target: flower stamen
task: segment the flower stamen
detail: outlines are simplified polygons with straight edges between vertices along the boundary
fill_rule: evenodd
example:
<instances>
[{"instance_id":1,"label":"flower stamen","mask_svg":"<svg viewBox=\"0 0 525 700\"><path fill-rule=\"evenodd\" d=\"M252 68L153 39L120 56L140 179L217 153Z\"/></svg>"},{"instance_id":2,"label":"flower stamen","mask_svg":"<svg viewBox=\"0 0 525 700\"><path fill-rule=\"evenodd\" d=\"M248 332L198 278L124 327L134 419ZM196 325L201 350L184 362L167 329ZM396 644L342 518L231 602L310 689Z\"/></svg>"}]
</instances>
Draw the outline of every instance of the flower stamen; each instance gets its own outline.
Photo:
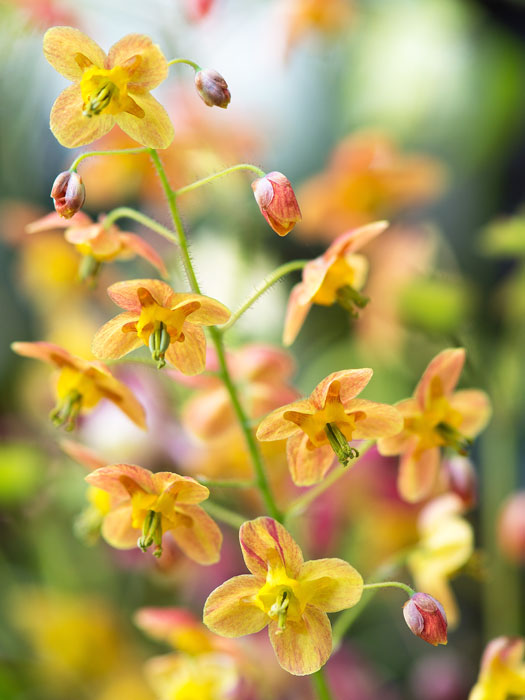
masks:
<instances>
[{"instance_id":1,"label":"flower stamen","mask_svg":"<svg viewBox=\"0 0 525 700\"><path fill-rule=\"evenodd\" d=\"M50 414L50 419L54 425L58 427L65 424L65 428L67 431L71 431L75 428L76 419L82 407L82 396L77 390L71 390L65 397L64 399L60 400Z\"/></svg>"},{"instance_id":2,"label":"flower stamen","mask_svg":"<svg viewBox=\"0 0 525 700\"><path fill-rule=\"evenodd\" d=\"M324 428L325 433L331 446L339 461L342 465L346 467L351 459L359 457L359 451L355 448L349 445L346 437L345 436L335 423L327 423Z\"/></svg>"},{"instance_id":3,"label":"flower stamen","mask_svg":"<svg viewBox=\"0 0 525 700\"><path fill-rule=\"evenodd\" d=\"M461 455L465 456L469 454L473 441L472 439L468 438L447 423L442 422L435 426L436 432L440 435L445 442L446 446L450 447L455 450Z\"/></svg>"},{"instance_id":4,"label":"flower stamen","mask_svg":"<svg viewBox=\"0 0 525 700\"><path fill-rule=\"evenodd\" d=\"M141 551L145 553L150 546L154 544L157 545L153 553L155 557L159 558L162 554L162 529L161 514L153 510L149 510L144 520L143 527L143 535L137 540L137 544Z\"/></svg>"},{"instance_id":5,"label":"flower stamen","mask_svg":"<svg viewBox=\"0 0 525 700\"><path fill-rule=\"evenodd\" d=\"M358 312L355 307L362 310L370 301L369 297L362 295L353 287L349 285L344 285L336 290L336 301L342 308L349 312L352 317L358 317Z\"/></svg>"},{"instance_id":6,"label":"flower stamen","mask_svg":"<svg viewBox=\"0 0 525 700\"><path fill-rule=\"evenodd\" d=\"M157 368L160 369L166 365L165 357L165 353L169 347L170 343L170 336L167 330L166 325L162 322L157 322L155 328L149 338L149 347L152 357L157 364Z\"/></svg>"}]
</instances>

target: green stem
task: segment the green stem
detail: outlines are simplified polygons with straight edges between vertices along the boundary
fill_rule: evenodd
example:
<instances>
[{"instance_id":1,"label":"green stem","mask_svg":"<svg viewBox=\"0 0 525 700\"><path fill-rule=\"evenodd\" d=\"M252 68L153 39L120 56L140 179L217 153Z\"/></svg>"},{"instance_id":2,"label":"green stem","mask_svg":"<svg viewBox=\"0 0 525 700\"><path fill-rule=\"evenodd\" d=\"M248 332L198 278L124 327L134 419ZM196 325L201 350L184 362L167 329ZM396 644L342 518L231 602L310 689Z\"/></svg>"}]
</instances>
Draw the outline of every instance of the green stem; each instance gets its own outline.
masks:
<instances>
[{"instance_id":1,"label":"green stem","mask_svg":"<svg viewBox=\"0 0 525 700\"><path fill-rule=\"evenodd\" d=\"M205 511L211 516L238 530L245 521L245 517L238 513L230 510L218 504L206 500L202 505Z\"/></svg>"},{"instance_id":2,"label":"green stem","mask_svg":"<svg viewBox=\"0 0 525 700\"><path fill-rule=\"evenodd\" d=\"M270 516L277 520L281 521L282 517L276 505L269 485L261 455L254 436L249 424L249 420L240 402L235 385L232 380L227 366L224 347L221 332L214 326L210 326L209 331L215 347L219 364L219 372L227 390L248 448L256 474L256 482L263 498ZM186 274L193 292L201 294L200 287L192 263L182 221L178 209L176 200L177 196L171 187L164 169L156 150L150 148L150 154L157 170L168 202L174 225Z\"/></svg>"},{"instance_id":3,"label":"green stem","mask_svg":"<svg viewBox=\"0 0 525 700\"><path fill-rule=\"evenodd\" d=\"M72 164L69 169L71 172L75 172L80 162L86 158L94 156L117 155L124 155L129 154L129 155L147 152L149 149L145 147L139 147L135 148L125 149L105 150L86 152L81 154L76 158Z\"/></svg>"},{"instance_id":4,"label":"green stem","mask_svg":"<svg viewBox=\"0 0 525 700\"><path fill-rule=\"evenodd\" d=\"M287 274L296 270L303 269L308 262L307 260L296 260L282 265L275 270L267 277L263 280L248 299L241 305L237 311L233 313L228 322L219 329L224 332L233 326L236 322L253 304L256 300L278 281Z\"/></svg>"},{"instance_id":5,"label":"green stem","mask_svg":"<svg viewBox=\"0 0 525 700\"><path fill-rule=\"evenodd\" d=\"M401 582L393 581L388 581L386 582L369 583L363 585L363 590L376 589L382 588L393 587L398 588L405 591L410 598L417 592L407 585Z\"/></svg>"},{"instance_id":6,"label":"green stem","mask_svg":"<svg viewBox=\"0 0 525 700\"><path fill-rule=\"evenodd\" d=\"M200 71L201 67L196 63L188 59L180 58L176 58L169 61L168 62L168 66L171 66L177 64L186 64L193 68L194 68L195 71Z\"/></svg>"},{"instance_id":7,"label":"green stem","mask_svg":"<svg viewBox=\"0 0 525 700\"><path fill-rule=\"evenodd\" d=\"M286 522L287 520L303 512L313 501L333 484L348 472L366 453L373 445L375 441L372 440L364 443L362 447L359 447L359 457L352 461L350 465L346 467L340 464L332 470L324 480L315 486L311 488L304 494L291 503L287 509L285 515Z\"/></svg>"},{"instance_id":8,"label":"green stem","mask_svg":"<svg viewBox=\"0 0 525 700\"><path fill-rule=\"evenodd\" d=\"M244 480L235 480L231 479L223 480L213 480L205 478L201 478L197 476L196 479L199 483L209 488L237 488L241 489L250 488L256 487L257 485L254 481Z\"/></svg>"},{"instance_id":9,"label":"green stem","mask_svg":"<svg viewBox=\"0 0 525 700\"><path fill-rule=\"evenodd\" d=\"M202 186L212 182L224 176L237 171L244 170L248 170L252 171L258 175L258 177L264 177L266 173L256 166L251 164L242 163L228 168L198 180L175 191L177 196L194 190Z\"/></svg>"},{"instance_id":10,"label":"green stem","mask_svg":"<svg viewBox=\"0 0 525 700\"><path fill-rule=\"evenodd\" d=\"M329 687L322 668L316 672L311 675L312 683L315 689L317 696L320 700L332 700L332 694Z\"/></svg>"},{"instance_id":11,"label":"green stem","mask_svg":"<svg viewBox=\"0 0 525 700\"><path fill-rule=\"evenodd\" d=\"M140 223L146 227L159 234L173 243L178 244L177 238L174 232L164 226L153 219L132 208L124 207L120 207L113 210L104 218L103 223L104 227L109 228L118 218L130 218Z\"/></svg>"}]
</instances>

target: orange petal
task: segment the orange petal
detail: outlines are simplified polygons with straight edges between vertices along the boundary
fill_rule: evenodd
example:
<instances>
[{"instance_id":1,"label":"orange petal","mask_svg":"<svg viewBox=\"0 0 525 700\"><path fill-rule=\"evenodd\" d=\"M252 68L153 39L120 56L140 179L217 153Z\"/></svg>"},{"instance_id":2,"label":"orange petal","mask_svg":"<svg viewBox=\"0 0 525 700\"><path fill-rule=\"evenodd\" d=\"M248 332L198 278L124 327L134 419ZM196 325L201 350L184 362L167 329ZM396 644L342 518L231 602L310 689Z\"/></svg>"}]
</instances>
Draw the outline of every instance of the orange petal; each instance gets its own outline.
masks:
<instances>
[{"instance_id":1,"label":"orange petal","mask_svg":"<svg viewBox=\"0 0 525 700\"><path fill-rule=\"evenodd\" d=\"M167 360L184 374L189 375L199 374L204 371L206 358L206 340L201 327L185 322L182 329L185 336L183 342L174 342L170 344L165 356Z\"/></svg>"},{"instance_id":2,"label":"orange petal","mask_svg":"<svg viewBox=\"0 0 525 700\"><path fill-rule=\"evenodd\" d=\"M68 148L74 148L91 143L105 135L115 125L115 116L103 113L90 118L83 115L83 102L79 84L77 83L64 90L58 97L53 105L50 116L50 128L60 144Z\"/></svg>"},{"instance_id":3,"label":"orange petal","mask_svg":"<svg viewBox=\"0 0 525 700\"><path fill-rule=\"evenodd\" d=\"M106 542L117 549L130 549L137 546L137 541L141 533L139 529L133 528L131 524L132 520L132 509L131 505L126 504L117 508L106 515L102 524L101 533Z\"/></svg>"},{"instance_id":4,"label":"orange petal","mask_svg":"<svg viewBox=\"0 0 525 700\"><path fill-rule=\"evenodd\" d=\"M108 295L118 306L129 311L136 311L140 313L141 307L138 296L138 289L143 288L147 289L159 305L171 308L170 304L173 297L174 293L169 285L159 280L151 279L137 279L118 282L110 286L107 290Z\"/></svg>"},{"instance_id":5,"label":"orange petal","mask_svg":"<svg viewBox=\"0 0 525 700\"><path fill-rule=\"evenodd\" d=\"M148 470L135 465L121 464L116 464L100 468L84 477L88 483L109 493L117 499L124 501L129 500L132 494L141 490L148 493L155 493L155 485L152 472Z\"/></svg>"},{"instance_id":6,"label":"orange petal","mask_svg":"<svg viewBox=\"0 0 525 700\"><path fill-rule=\"evenodd\" d=\"M257 439L261 441L272 441L286 439L301 430L297 425L291 421L284 418L284 414L290 411L312 415L317 411L310 399L304 399L285 405L274 411L261 421L256 434Z\"/></svg>"},{"instance_id":7,"label":"orange petal","mask_svg":"<svg viewBox=\"0 0 525 700\"><path fill-rule=\"evenodd\" d=\"M107 465L107 460L103 459L94 451L82 444L72 440L66 439L62 439L59 444L62 450L75 461L91 471L103 467Z\"/></svg>"},{"instance_id":8,"label":"orange petal","mask_svg":"<svg viewBox=\"0 0 525 700\"><path fill-rule=\"evenodd\" d=\"M409 448L409 444L413 441L413 433L403 430L396 435L386 438L382 438L378 440L377 445L379 453L384 456L389 456L398 455L404 452ZM407 399L395 404L395 408L400 412L403 418L416 415L421 413L420 408L415 399Z\"/></svg>"},{"instance_id":9,"label":"orange petal","mask_svg":"<svg viewBox=\"0 0 525 700\"><path fill-rule=\"evenodd\" d=\"M60 229L67 229L73 226L88 226L93 223L90 217L80 210L67 220L56 212L52 212L41 218L27 225L25 228L26 233L31 234L46 231Z\"/></svg>"},{"instance_id":10,"label":"orange petal","mask_svg":"<svg viewBox=\"0 0 525 700\"><path fill-rule=\"evenodd\" d=\"M358 251L387 229L389 225L389 221L378 221L360 227L347 232L336 238L324 255L328 257L332 256L337 257Z\"/></svg>"},{"instance_id":11,"label":"orange petal","mask_svg":"<svg viewBox=\"0 0 525 700\"><path fill-rule=\"evenodd\" d=\"M119 238L124 248L141 257L157 268L163 277L167 277L167 270L161 256L157 253L153 247L149 245L146 241L139 236L131 233L119 232Z\"/></svg>"},{"instance_id":12,"label":"orange petal","mask_svg":"<svg viewBox=\"0 0 525 700\"><path fill-rule=\"evenodd\" d=\"M454 393L450 400L451 407L459 412L462 417L462 421L458 428L460 432L469 437L474 437L482 431L488 422L492 413L492 409L490 399L482 390L463 390Z\"/></svg>"},{"instance_id":13,"label":"orange petal","mask_svg":"<svg viewBox=\"0 0 525 700\"><path fill-rule=\"evenodd\" d=\"M161 493L167 489L172 493L178 504L198 504L209 497L209 489L196 481L190 477L185 477L172 472L158 472L153 475L156 493Z\"/></svg>"},{"instance_id":14,"label":"orange petal","mask_svg":"<svg viewBox=\"0 0 525 700\"><path fill-rule=\"evenodd\" d=\"M166 59L158 45L154 44L149 37L139 34L128 34L111 47L108 54L108 64L110 68L118 65L126 67L130 65L130 80L128 84L128 90L143 90L148 91L158 86L168 76L168 67ZM132 60L137 56L140 60Z\"/></svg>"},{"instance_id":15,"label":"orange petal","mask_svg":"<svg viewBox=\"0 0 525 700\"><path fill-rule=\"evenodd\" d=\"M133 421L136 425L142 429L146 429L146 422L144 409L130 389L126 385L115 378L104 365L98 367L98 373L95 379L98 391L106 398L111 401ZM95 365L99 363L91 363Z\"/></svg>"},{"instance_id":16,"label":"orange petal","mask_svg":"<svg viewBox=\"0 0 525 700\"><path fill-rule=\"evenodd\" d=\"M260 517L254 520L245 522L240 528L239 537L245 563L250 572L260 579L265 580L267 572L269 557L277 555L285 568L287 575L291 578L297 578L303 563L303 558L300 548L286 529L271 517Z\"/></svg>"},{"instance_id":17,"label":"orange petal","mask_svg":"<svg viewBox=\"0 0 525 700\"><path fill-rule=\"evenodd\" d=\"M373 439L384 437L394 436L400 433L403 429L404 422L403 417L396 407L385 404L377 403L361 399L353 399L346 404L345 411L348 414L355 412L363 412L365 416L356 421L355 428L352 437L355 439Z\"/></svg>"},{"instance_id":18,"label":"orange petal","mask_svg":"<svg viewBox=\"0 0 525 700\"><path fill-rule=\"evenodd\" d=\"M177 511L183 514L184 518L170 531L173 538L181 550L191 559L202 565L210 565L219 561L222 541L222 533L212 518L200 507L196 505L177 505Z\"/></svg>"},{"instance_id":19,"label":"orange petal","mask_svg":"<svg viewBox=\"0 0 525 700\"><path fill-rule=\"evenodd\" d=\"M285 630L280 630L277 622L272 621L269 626L269 636L279 663L283 669L294 675L307 675L317 671L327 662L332 650L332 638L330 622L326 614L314 606L307 605L300 621L287 620Z\"/></svg>"},{"instance_id":20,"label":"orange petal","mask_svg":"<svg viewBox=\"0 0 525 700\"><path fill-rule=\"evenodd\" d=\"M131 95L134 101L144 112L144 116L140 117L123 111L116 116L116 120L120 128L136 141L150 148L161 149L167 148L173 140L174 134L172 123L164 107L149 93L141 94L134 91Z\"/></svg>"},{"instance_id":21,"label":"orange petal","mask_svg":"<svg viewBox=\"0 0 525 700\"><path fill-rule=\"evenodd\" d=\"M319 383L312 393L310 397L315 407L322 410L325 406L328 394L331 386L333 382L337 381L340 385L339 396L345 409L348 402L361 392L371 379L374 370L367 368L362 369L346 370L335 372L331 374Z\"/></svg>"},{"instance_id":22,"label":"orange petal","mask_svg":"<svg viewBox=\"0 0 525 700\"><path fill-rule=\"evenodd\" d=\"M182 415L182 421L185 427L203 440L209 440L222 435L226 429L235 423L235 416L229 401L229 397L224 387L217 387L192 398L185 404Z\"/></svg>"},{"instance_id":23,"label":"orange petal","mask_svg":"<svg viewBox=\"0 0 525 700\"><path fill-rule=\"evenodd\" d=\"M328 258L323 255L307 263L303 270L301 287L298 292L299 298L299 302L306 305L315 295L319 290L329 270L331 265L334 261L332 257Z\"/></svg>"},{"instance_id":24,"label":"orange petal","mask_svg":"<svg viewBox=\"0 0 525 700\"><path fill-rule=\"evenodd\" d=\"M22 356L37 359L53 365L59 368L66 367L70 367L74 369L84 369L89 363L73 356L64 349L57 345L43 341L35 342L13 342L10 347L14 352Z\"/></svg>"},{"instance_id":25,"label":"orange petal","mask_svg":"<svg viewBox=\"0 0 525 700\"><path fill-rule=\"evenodd\" d=\"M352 607L358 603L362 595L363 587L363 580L360 574L347 562L337 558L327 558L305 562L299 576L302 588L306 593L310 604L325 612L335 612Z\"/></svg>"},{"instance_id":26,"label":"orange petal","mask_svg":"<svg viewBox=\"0 0 525 700\"><path fill-rule=\"evenodd\" d=\"M399 493L404 500L411 503L416 503L430 496L435 487L440 463L440 453L439 448L430 448L421 452L413 451L409 451L404 454L400 461L397 484Z\"/></svg>"},{"instance_id":27,"label":"orange petal","mask_svg":"<svg viewBox=\"0 0 525 700\"><path fill-rule=\"evenodd\" d=\"M96 357L104 359L117 359L125 355L135 349L143 345L142 341L136 333L130 332L125 332L121 329L126 323L130 323L138 320L138 313L129 311L120 314L109 321L96 332L92 342L92 352Z\"/></svg>"},{"instance_id":28,"label":"orange petal","mask_svg":"<svg viewBox=\"0 0 525 700\"><path fill-rule=\"evenodd\" d=\"M329 445L322 446L311 450L307 448L308 436L301 432L289 438L287 445L287 458L292 479L297 486L308 486L320 482L331 467L335 457L334 453Z\"/></svg>"},{"instance_id":29,"label":"orange petal","mask_svg":"<svg viewBox=\"0 0 525 700\"><path fill-rule=\"evenodd\" d=\"M423 410L426 406L428 400L431 396L442 395L448 396L454 389L459 379L465 360L465 350L462 348L453 348L444 350L440 353L429 363L414 392L414 396Z\"/></svg>"},{"instance_id":30,"label":"orange petal","mask_svg":"<svg viewBox=\"0 0 525 700\"><path fill-rule=\"evenodd\" d=\"M251 602L260 589L260 584L252 575L240 575L232 578L221 585L212 592L206 601L204 607L203 621L211 631L225 637L238 637L258 632L265 627L269 620L267 616L261 609Z\"/></svg>"},{"instance_id":31,"label":"orange petal","mask_svg":"<svg viewBox=\"0 0 525 700\"><path fill-rule=\"evenodd\" d=\"M230 318L231 312L224 305L212 298L202 295L189 293L185 294L175 293L171 302L172 311L194 302L199 302L200 306L187 317L188 322L206 325L212 325L225 323Z\"/></svg>"},{"instance_id":32,"label":"orange petal","mask_svg":"<svg viewBox=\"0 0 525 700\"><path fill-rule=\"evenodd\" d=\"M283 344L287 347L293 343L297 336L312 305L310 302L306 303L302 302L303 290L303 284L299 282L291 291L286 312L283 334Z\"/></svg>"},{"instance_id":33,"label":"orange petal","mask_svg":"<svg viewBox=\"0 0 525 700\"><path fill-rule=\"evenodd\" d=\"M83 71L90 63L100 68L104 67L106 55L96 42L77 29L71 27L60 26L50 28L45 34L43 40L43 51L46 58L53 68L62 75L72 81L80 81ZM83 59L88 59L87 64Z\"/></svg>"}]
</instances>

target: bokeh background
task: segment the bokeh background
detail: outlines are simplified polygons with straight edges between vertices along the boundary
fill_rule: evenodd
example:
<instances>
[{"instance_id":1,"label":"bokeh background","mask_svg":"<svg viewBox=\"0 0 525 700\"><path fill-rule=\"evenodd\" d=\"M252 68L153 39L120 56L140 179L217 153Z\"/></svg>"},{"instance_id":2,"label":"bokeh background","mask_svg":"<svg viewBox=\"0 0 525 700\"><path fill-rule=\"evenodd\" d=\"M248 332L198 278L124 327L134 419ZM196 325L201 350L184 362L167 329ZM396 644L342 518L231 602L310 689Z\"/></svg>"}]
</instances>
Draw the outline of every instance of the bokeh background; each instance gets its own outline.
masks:
<instances>
[{"instance_id":1,"label":"bokeh background","mask_svg":"<svg viewBox=\"0 0 525 700\"><path fill-rule=\"evenodd\" d=\"M194 90L192 69L183 65L171 67L169 79L154 93L170 111L176 140L161 156L176 187L242 161L285 173L293 183L304 219L286 239L277 238L259 214L246 174L230 175L180 200L202 289L234 309L278 264L296 258L315 258L341 232L370 221L388 217L393 227L365 250L370 260L369 305L356 322L338 307L314 307L291 350L296 366L292 381L299 391L308 394L321 378L340 368L371 366L375 375L365 397L390 403L408 397L429 360L444 347L465 346L468 360L462 385L484 388L493 400L494 417L470 455L480 483L477 505L465 516L475 529L476 552L453 581L462 616L446 647L429 648L404 628L397 591L378 594L351 626L342 650L327 664L328 675L338 700L464 700L474 682L483 645L493 636L524 634L523 597L524 523L519 508L509 530L522 538L517 545L498 526L504 501L524 484L525 196L525 4L517 0L214 0L111 0L3 0L0 4L0 306L2 310L0 460L1 558L0 697L16 700L109 699L144 700L155 697L140 669L147 658L169 651L169 644L153 641L131 621L136 610L145 606L186 606L199 618L203 601L214 586L243 570L234 529L224 525L225 544L221 563L203 571L177 554L160 566L144 554L116 552L86 536L86 469L65 453L61 434L46 419L53 402L49 368L13 355L9 342L47 339L89 359L92 333L116 311L104 290L114 280L156 275L146 263L134 260L105 266L95 291L77 282L79 255L57 231L28 235L24 226L51 211L50 188L55 177L78 155L59 146L48 128L49 108L66 83L42 56L42 35L49 26L68 24L83 30L105 49L128 32L148 33L169 58L181 56L221 71L233 96L227 111L205 107ZM106 461L226 478L247 475L243 447L199 439L180 421L191 389L134 362L118 369L119 376L134 388L148 411L150 430L145 436L112 406L102 406L82 421L72 439L85 443ZM371 455L333 492L329 491L293 527L308 556L344 556L368 577L395 552L417 541L417 507L402 503L395 491L396 462ZM133 206L169 225L160 186L147 157L110 156L84 161L79 170L87 188L85 211L94 217L119 205ZM227 336L231 349L253 342L280 344L288 294L297 272L267 292ZM305 698L310 691L308 682L280 674L270 653L266 676L243 690L245 698ZM174 287L185 285L176 256L167 242L132 224L165 258ZM295 494L280 455L269 455L273 481L282 505ZM213 497L251 517L261 513L255 494L235 498L225 489ZM96 147L120 149L134 144L115 130ZM264 640L242 649L253 660L267 651Z\"/></svg>"}]
</instances>

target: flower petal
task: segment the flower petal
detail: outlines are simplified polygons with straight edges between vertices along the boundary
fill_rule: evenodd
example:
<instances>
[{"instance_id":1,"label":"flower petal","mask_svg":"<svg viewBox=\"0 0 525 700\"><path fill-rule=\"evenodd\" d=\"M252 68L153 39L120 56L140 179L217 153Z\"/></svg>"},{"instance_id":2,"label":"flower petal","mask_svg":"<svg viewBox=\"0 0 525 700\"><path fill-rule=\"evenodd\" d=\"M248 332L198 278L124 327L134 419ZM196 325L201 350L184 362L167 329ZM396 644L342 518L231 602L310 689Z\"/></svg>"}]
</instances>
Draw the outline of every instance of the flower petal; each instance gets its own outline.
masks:
<instances>
[{"instance_id":1,"label":"flower petal","mask_svg":"<svg viewBox=\"0 0 525 700\"><path fill-rule=\"evenodd\" d=\"M63 451L76 462L87 468L90 471L103 467L107 465L107 460L103 459L94 451L82 444L72 440L66 439L62 439L59 444Z\"/></svg>"},{"instance_id":2,"label":"flower petal","mask_svg":"<svg viewBox=\"0 0 525 700\"><path fill-rule=\"evenodd\" d=\"M58 368L67 367L83 370L90 364L73 356L69 352L57 345L44 341L38 341L36 342L13 342L10 347L14 352L22 356L37 359L52 364Z\"/></svg>"},{"instance_id":3,"label":"flower petal","mask_svg":"<svg viewBox=\"0 0 525 700\"><path fill-rule=\"evenodd\" d=\"M264 418L259 425L256 435L257 439L261 441L270 441L286 439L300 430L296 424L291 421L284 418L284 414L290 411L312 415L315 413L315 407L309 399L304 399L288 404L277 409Z\"/></svg>"},{"instance_id":4,"label":"flower petal","mask_svg":"<svg viewBox=\"0 0 525 700\"><path fill-rule=\"evenodd\" d=\"M167 270L161 257L151 245L138 235L131 233L123 232L119 232L119 238L124 248L141 257L157 268L163 277L167 277Z\"/></svg>"},{"instance_id":5,"label":"flower petal","mask_svg":"<svg viewBox=\"0 0 525 700\"><path fill-rule=\"evenodd\" d=\"M203 618L204 624L213 632L225 637L238 637L258 632L265 627L269 620L266 614L251 601L260 589L260 584L252 575L240 575L230 579L214 590L205 602Z\"/></svg>"},{"instance_id":6,"label":"flower petal","mask_svg":"<svg viewBox=\"0 0 525 700\"><path fill-rule=\"evenodd\" d=\"M139 117L127 112L122 112L116 115L116 121L120 128L139 143L150 148L165 149L170 145L174 137L173 125L164 107L152 96L148 93L142 94L129 92L134 101L144 111L144 116Z\"/></svg>"},{"instance_id":7,"label":"flower petal","mask_svg":"<svg viewBox=\"0 0 525 700\"><path fill-rule=\"evenodd\" d=\"M330 468L334 461L335 455L331 447L327 445L313 449L308 449L307 444L309 439L307 435L301 432L289 438L287 445L287 458L292 479L297 486L309 486L317 483L321 481Z\"/></svg>"},{"instance_id":8,"label":"flower petal","mask_svg":"<svg viewBox=\"0 0 525 700\"><path fill-rule=\"evenodd\" d=\"M280 523L269 517L260 517L254 520L246 521L240 528L239 537L245 563L250 572L260 579L266 580L269 558L277 554L290 578L297 578L303 564L303 558L300 548L290 534Z\"/></svg>"},{"instance_id":9,"label":"flower petal","mask_svg":"<svg viewBox=\"0 0 525 700\"><path fill-rule=\"evenodd\" d=\"M61 216L56 212L52 212L41 218L27 225L25 228L26 233L31 234L46 231L60 229L67 229L73 226L88 226L93 223L90 217L82 211L77 211L71 218L67 219Z\"/></svg>"},{"instance_id":10,"label":"flower petal","mask_svg":"<svg viewBox=\"0 0 525 700\"><path fill-rule=\"evenodd\" d=\"M358 251L383 232L389 227L389 221L381 221L373 222L347 232L336 238L326 252L325 256L339 256Z\"/></svg>"},{"instance_id":11,"label":"flower petal","mask_svg":"<svg viewBox=\"0 0 525 700\"><path fill-rule=\"evenodd\" d=\"M206 356L206 341L204 333L201 327L185 322L182 329L184 334L184 340L181 342L172 342L165 354L166 360L184 374L189 375L194 375L203 372L205 368Z\"/></svg>"},{"instance_id":12,"label":"flower petal","mask_svg":"<svg viewBox=\"0 0 525 700\"><path fill-rule=\"evenodd\" d=\"M414 434L407 431L403 430L397 434L387 438L383 438L379 439L377 445L379 453L384 456L389 456L398 455L406 451L413 440ZM395 404L395 408L402 414L403 418L415 415L421 412L418 403L413 399L408 399Z\"/></svg>"},{"instance_id":13,"label":"flower petal","mask_svg":"<svg viewBox=\"0 0 525 700\"><path fill-rule=\"evenodd\" d=\"M109 493L117 499L127 501L134 492L142 490L147 493L155 493L155 485L152 472L136 465L120 464L114 464L96 470L87 475L85 479L88 483Z\"/></svg>"},{"instance_id":14,"label":"flower petal","mask_svg":"<svg viewBox=\"0 0 525 700\"><path fill-rule=\"evenodd\" d=\"M168 489L177 501L177 505L182 504L198 504L209 497L209 489L192 478L179 475L172 472L158 472L152 475L156 492L161 493Z\"/></svg>"},{"instance_id":15,"label":"flower petal","mask_svg":"<svg viewBox=\"0 0 525 700\"><path fill-rule=\"evenodd\" d=\"M129 59L139 56L140 60L130 74L130 80L128 84L128 89L149 91L158 86L168 76L168 67L166 59L158 45L154 44L150 38L141 34L128 34L111 47L108 54L108 64L110 68L119 65L135 63Z\"/></svg>"},{"instance_id":16,"label":"flower petal","mask_svg":"<svg viewBox=\"0 0 525 700\"><path fill-rule=\"evenodd\" d=\"M100 68L104 67L106 55L96 42L77 29L65 26L51 27L45 34L43 40L43 51L46 58L53 68L62 75L72 81L79 81L85 68L92 64ZM86 63L83 58L88 59Z\"/></svg>"},{"instance_id":17,"label":"flower petal","mask_svg":"<svg viewBox=\"0 0 525 700\"><path fill-rule=\"evenodd\" d=\"M60 144L68 148L74 148L91 143L105 135L115 125L115 116L104 113L89 118L83 115L83 102L79 84L77 83L65 89L54 102L50 116L50 128Z\"/></svg>"},{"instance_id":18,"label":"flower petal","mask_svg":"<svg viewBox=\"0 0 525 700\"><path fill-rule=\"evenodd\" d=\"M303 289L303 284L299 282L291 291L286 312L283 334L283 344L287 347L293 343L297 336L312 305L310 302L302 303Z\"/></svg>"},{"instance_id":19,"label":"flower petal","mask_svg":"<svg viewBox=\"0 0 525 700\"><path fill-rule=\"evenodd\" d=\"M440 449L435 447L418 452L416 449L407 451L402 457L400 461L397 484L399 493L404 500L411 503L416 503L430 496L435 487L440 463Z\"/></svg>"},{"instance_id":20,"label":"flower petal","mask_svg":"<svg viewBox=\"0 0 525 700\"><path fill-rule=\"evenodd\" d=\"M175 293L171 302L171 310L184 306L193 302L199 302L200 306L187 317L188 322L206 325L212 325L225 323L230 318L231 312L223 304L212 298L200 294L184 293Z\"/></svg>"},{"instance_id":21,"label":"flower petal","mask_svg":"<svg viewBox=\"0 0 525 700\"><path fill-rule=\"evenodd\" d=\"M111 401L133 421L139 428L146 429L146 422L144 409L131 390L126 385L115 378L105 366L100 363L90 363L97 366L97 373L95 379L96 387L103 397Z\"/></svg>"},{"instance_id":22,"label":"flower petal","mask_svg":"<svg viewBox=\"0 0 525 700\"><path fill-rule=\"evenodd\" d=\"M462 415L462 421L458 428L461 433L470 438L474 437L482 431L488 422L491 416L492 410L490 399L483 391L474 389L455 392L450 399L450 406Z\"/></svg>"},{"instance_id":23,"label":"flower petal","mask_svg":"<svg viewBox=\"0 0 525 700\"><path fill-rule=\"evenodd\" d=\"M425 408L429 399L433 396L438 396L442 395L447 396L453 391L459 379L465 360L465 350L462 348L451 348L445 350L440 353L430 362L422 376L414 392L414 397L418 402L421 408Z\"/></svg>"},{"instance_id":24,"label":"flower petal","mask_svg":"<svg viewBox=\"0 0 525 700\"><path fill-rule=\"evenodd\" d=\"M337 558L327 558L305 562L298 577L301 584L301 590L305 591L310 604L320 609L324 612L335 612L352 607L358 603L362 595L363 587L363 580L360 574L347 562Z\"/></svg>"},{"instance_id":25,"label":"flower petal","mask_svg":"<svg viewBox=\"0 0 525 700\"><path fill-rule=\"evenodd\" d=\"M280 630L277 622L272 621L269 626L269 636L279 663L283 669L294 675L307 675L317 671L327 662L332 650L332 636L330 623L326 614L314 606L307 606L300 621L287 620L285 630Z\"/></svg>"},{"instance_id":26,"label":"flower petal","mask_svg":"<svg viewBox=\"0 0 525 700\"><path fill-rule=\"evenodd\" d=\"M177 511L183 514L183 518L176 528L170 530L171 535L181 550L191 559L202 565L210 565L219 561L222 541L222 534L219 528L212 518L200 507L196 505L177 504Z\"/></svg>"},{"instance_id":27,"label":"flower petal","mask_svg":"<svg viewBox=\"0 0 525 700\"><path fill-rule=\"evenodd\" d=\"M123 332L122 327L127 323L139 320L137 312L124 312L111 319L98 330L95 335L92 342L92 351L95 356L102 359L117 359L125 355L143 344L141 339L136 333L130 332Z\"/></svg>"},{"instance_id":28,"label":"flower petal","mask_svg":"<svg viewBox=\"0 0 525 700\"><path fill-rule=\"evenodd\" d=\"M331 386L336 380L340 386L339 396L345 409L348 402L361 392L371 379L374 370L367 368L361 369L344 370L332 373L319 383L312 393L310 399L318 409L323 409Z\"/></svg>"},{"instance_id":29,"label":"flower petal","mask_svg":"<svg viewBox=\"0 0 525 700\"><path fill-rule=\"evenodd\" d=\"M159 305L169 307L174 293L170 286L163 281L152 279L138 279L118 282L108 287L107 292L112 301L122 308L131 311L136 311L140 313L141 307L138 297L138 289L142 287L148 290Z\"/></svg>"},{"instance_id":30,"label":"flower petal","mask_svg":"<svg viewBox=\"0 0 525 700\"><path fill-rule=\"evenodd\" d=\"M355 439L373 439L383 437L387 437L396 435L402 431L404 423L402 415L395 407L385 404L377 403L361 399L351 399L345 407L345 413L362 412L366 415L355 422L355 430L352 436Z\"/></svg>"},{"instance_id":31,"label":"flower petal","mask_svg":"<svg viewBox=\"0 0 525 700\"><path fill-rule=\"evenodd\" d=\"M101 533L106 542L117 549L130 549L137 546L137 541L141 533L139 529L133 528L131 524L132 520L132 507L128 503L113 510L106 515L102 524Z\"/></svg>"}]
</instances>

